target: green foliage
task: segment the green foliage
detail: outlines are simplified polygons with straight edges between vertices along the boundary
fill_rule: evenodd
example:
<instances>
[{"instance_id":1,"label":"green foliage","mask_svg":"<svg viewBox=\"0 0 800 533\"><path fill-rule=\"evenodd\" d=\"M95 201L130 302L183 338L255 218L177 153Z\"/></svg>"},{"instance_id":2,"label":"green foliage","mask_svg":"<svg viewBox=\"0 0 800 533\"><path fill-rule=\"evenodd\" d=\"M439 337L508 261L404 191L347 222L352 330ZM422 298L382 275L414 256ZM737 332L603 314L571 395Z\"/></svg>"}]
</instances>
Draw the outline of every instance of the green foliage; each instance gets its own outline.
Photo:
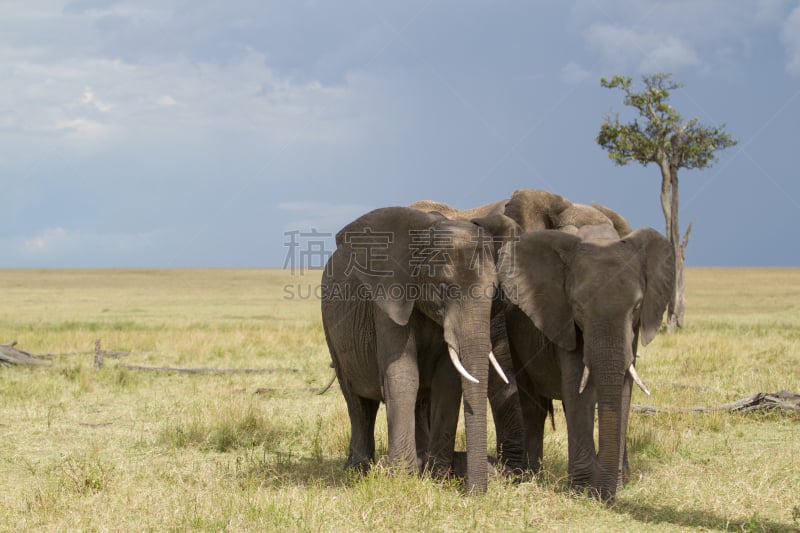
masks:
<instances>
[{"instance_id":1,"label":"green foliage","mask_svg":"<svg viewBox=\"0 0 800 533\"><path fill-rule=\"evenodd\" d=\"M606 88L622 90L625 94L624 104L637 110L642 123L636 119L626 124L620 123L618 115L605 117L595 142L608 151L609 157L618 165L624 165L631 161L646 165L650 163L664 164L675 170L682 168L706 168L712 166L717 151L733 146L737 143L724 129L724 125L716 127L701 126L696 117L684 122L679 112L668 104L670 92L682 86L673 80L671 74L658 73L643 77L644 91L634 92L631 78L617 75L609 79L601 78L601 85Z\"/></svg>"}]
</instances>

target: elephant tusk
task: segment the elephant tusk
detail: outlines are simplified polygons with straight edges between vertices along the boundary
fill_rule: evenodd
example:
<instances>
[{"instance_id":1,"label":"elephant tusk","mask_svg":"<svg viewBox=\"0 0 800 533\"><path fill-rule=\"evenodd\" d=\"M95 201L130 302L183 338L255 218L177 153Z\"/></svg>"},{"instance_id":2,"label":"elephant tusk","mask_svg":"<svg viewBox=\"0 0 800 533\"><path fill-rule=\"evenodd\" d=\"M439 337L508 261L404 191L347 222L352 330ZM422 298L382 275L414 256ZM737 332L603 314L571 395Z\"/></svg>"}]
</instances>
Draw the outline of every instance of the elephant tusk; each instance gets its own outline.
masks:
<instances>
[{"instance_id":1,"label":"elephant tusk","mask_svg":"<svg viewBox=\"0 0 800 533\"><path fill-rule=\"evenodd\" d=\"M645 394L649 396L651 394L642 381L635 369L634 365L633 364L629 367L629 371L634 381Z\"/></svg>"},{"instance_id":2,"label":"elephant tusk","mask_svg":"<svg viewBox=\"0 0 800 533\"><path fill-rule=\"evenodd\" d=\"M489 359L493 366L495 370L502 380L507 384L509 384L509 381L506 375L496 359L496 357L491 350L489 354Z\"/></svg>"},{"instance_id":3,"label":"elephant tusk","mask_svg":"<svg viewBox=\"0 0 800 533\"><path fill-rule=\"evenodd\" d=\"M451 360L457 371L466 379L474 383L479 383L479 381L471 375L466 370L461 363L458 355L453 347L448 345L448 349Z\"/></svg>"},{"instance_id":4,"label":"elephant tusk","mask_svg":"<svg viewBox=\"0 0 800 533\"><path fill-rule=\"evenodd\" d=\"M582 394L588 382L588 380L590 373L588 366L584 366L583 374L579 388L579 394Z\"/></svg>"}]
</instances>

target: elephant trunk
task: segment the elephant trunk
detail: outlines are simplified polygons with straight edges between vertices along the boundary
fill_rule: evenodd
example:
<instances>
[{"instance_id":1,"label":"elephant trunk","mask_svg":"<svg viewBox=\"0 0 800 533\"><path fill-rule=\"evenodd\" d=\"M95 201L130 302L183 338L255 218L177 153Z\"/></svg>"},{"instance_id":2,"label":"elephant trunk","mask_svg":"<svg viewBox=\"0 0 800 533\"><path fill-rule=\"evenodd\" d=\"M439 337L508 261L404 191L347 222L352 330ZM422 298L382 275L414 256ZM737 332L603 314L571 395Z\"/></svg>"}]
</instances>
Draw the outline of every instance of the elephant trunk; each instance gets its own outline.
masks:
<instances>
[{"instance_id":1,"label":"elephant trunk","mask_svg":"<svg viewBox=\"0 0 800 533\"><path fill-rule=\"evenodd\" d=\"M633 359L629 335L622 334L618 337L600 336L594 339L589 337L586 347L592 378L595 384L598 407L598 420L599 438L597 458L592 485L598 497L604 500L611 500L622 485L625 465L625 443L631 399L631 391L633 380L628 370ZM630 331L629 327L617 332Z\"/></svg>"},{"instance_id":2,"label":"elephant trunk","mask_svg":"<svg viewBox=\"0 0 800 533\"><path fill-rule=\"evenodd\" d=\"M612 499L623 483L625 443L631 394L631 386L632 380L625 374L621 374L617 383L598 386L598 404L599 448L593 485L599 497L604 500Z\"/></svg>"},{"instance_id":3,"label":"elephant trunk","mask_svg":"<svg viewBox=\"0 0 800 533\"><path fill-rule=\"evenodd\" d=\"M462 375L461 380L462 385L467 454L467 471L465 483L467 493L472 494L484 493L487 489L488 481L487 450L487 387L489 376L489 354L491 350L489 319L489 306L485 306L485 315L481 312L483 305L466 312L461 309L453 313L447 313L445 317L445 339L449 346L453 348L465 369L477 382L473 381Z\"/></svg>"}]
</instances>

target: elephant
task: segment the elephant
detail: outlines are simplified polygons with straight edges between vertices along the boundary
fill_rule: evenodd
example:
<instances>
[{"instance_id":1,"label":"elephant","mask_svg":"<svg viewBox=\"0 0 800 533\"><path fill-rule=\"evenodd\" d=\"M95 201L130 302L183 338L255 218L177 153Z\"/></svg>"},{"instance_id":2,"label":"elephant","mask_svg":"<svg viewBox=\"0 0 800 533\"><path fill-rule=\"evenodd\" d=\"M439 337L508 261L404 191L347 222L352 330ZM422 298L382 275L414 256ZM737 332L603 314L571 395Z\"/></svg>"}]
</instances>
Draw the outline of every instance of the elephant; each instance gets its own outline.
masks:
<instances>
[{"instance_id":1,"label":"elephant","mask_svg":"<svg viewBox=\"0 0 800 533\"><path fill-rule=\"evenodd\" d=\"M449 220L441 215L404 207L389 207L371 211L346 226L336 236L337 248L329 259L322 276L322 320L326 339L352 424L346 467L366 471L375 458L374 424L380 401L386 404L389 464L394 468L415 472L428 468L448 468L452 463L461 397L463 390L467 453L466 492L485 493L488 481L486 429L487 384L491 359L490 313L499 288L494 258L480 247L479 227L469 222Z\"/></svg>"},{"instance_id":2,"label":"elephant","mask_svg":"<svg viewBox=\"0 0 800 533\"><path fill-rule=\"evenodd\" d=\"M641 228L621 238L612 224L589 224L575 231L539 230L521 233L519 240L506 242L499 252L498 275L508 304L505 310L506 326L525 425L528 457L536 463L541 461L546 403L555 399L562 400L568 429L569 478L572 486L605 500L612 500L628 474L627 453L625 442L633 382L646 390L635 369L635 355L639 340L645 345L652 341L661 323L674 283L674 263L672 247L662 235L652 228ZM599 441L596 451L593 434L596 403L598 415Z\"/></svg>"},{"instance_id":3,"label":"elephant","mask_svg":"<svg viewBox=\"0 0 800 533\"><path fill-rule=\"evenodd\" d=\"M583 226L611 225L620 237L624 237L633 230L623 216L608 207L595 203L588 205L573 203L562 196L547 191L532 189L521 189L514 192L509 200L505 202L502 214L517 224L522 231L530 231L548 229L554 229L574 233ZM486 215L496 215L499 211L493 210Z\"/></svg>"},{"instance_id":4,"label":"elephant","mask_svg":"<svg viewBox=\"0 0 800 533\"><path fill-rule=\"evenodd\" d=\"M499 373L490 373L488 387L489 402L492 412L496 435L497 459L503 473L515 476L522 474L529 469L526 462L523 421L517 389L513 376L513 368L508 340L505 330L505 317L499 298L493 304L491 326L492 352L507 379L502 380ZM410 204L410 208L442 215L449 219L476 223L481 227L484 241L491 242L490 251L496 259L501 244L510 237L503 233L508 227L496 227L492 225L492 217L500 216L504 211L507 199L470 209L459 210L443 202L428 200L421 200Z\"/></svg>"},{"instance_id":5,"label":"elephant","mask_svg":"<svg viewBox=\"0 0 800 533\"><path fill-rule=\"evenodd\" d=\"M511 198L469 209L457 209L443 202L424 200L413 203L409 207L443 215L452 220L470 221L480 226L492 241L495 259L502 244L517 238L524 231L555 229L572 234L607 232L615 238L629 234L631 229L624 217L611 209L596 203L590 205L574 204L562 196L544 190L522 189L514 192ZM553 399L535 395L528 386L524 392L533 397L521 402L506 330L506 314L502 305L495 304L492 314L492 334L493 352L510 382L507 386L494 374L490 375L488 392L497 435L498 460L503 464L505 473L519 474L528 471L535 473L541 468L544 420L548 414L553 417ZM538 429L534 433L526 427L526 421L536 420ZM522 408L529 413L523 420Z\"/></svg>"},{"instance_id":6,"label":"elephant","mask_svg":"<svg viewBox=\"0 0 800 533\"><path fill-rule=\"evenodd\" d=\"M672 286L672 252L665 238L650 228L633 231L623 216L605 206L576 204L559 195L544 190L517 190L510 199L461 212L441 203L427 201L414 204L455 218L480 217L471 219L499 239L498 274L507 301L500 327L493 316L493 337L506 335L510 350L512 387L516 387L525 427L523 442L525 467L535 472L541 467L544 425L548 413L552 416L552 399L562 399L568 427L570 479L572 486L606 499L612 498L628 471L625 441L632 380L644 387L635 371L634 360L640 332L643 344L650 342L658 329ZM595 402L600 403L600 444L596 453L593 435ZM560 328L549 325L557 316L561 317ZM499 356L500 364L509 371L509 362Z\"/></svg>"}]
</instances>

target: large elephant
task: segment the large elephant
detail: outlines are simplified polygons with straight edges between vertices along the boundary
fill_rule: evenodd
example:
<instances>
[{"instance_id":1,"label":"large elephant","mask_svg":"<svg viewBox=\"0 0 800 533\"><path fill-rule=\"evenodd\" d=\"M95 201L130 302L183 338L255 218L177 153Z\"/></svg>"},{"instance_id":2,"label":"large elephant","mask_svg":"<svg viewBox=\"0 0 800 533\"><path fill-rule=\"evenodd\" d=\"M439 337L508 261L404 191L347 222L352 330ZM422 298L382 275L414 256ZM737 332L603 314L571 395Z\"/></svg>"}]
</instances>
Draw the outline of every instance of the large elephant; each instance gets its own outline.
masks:
<instances>
[{"instance_id":1,"label":"large elephant","mask_svg":"<svg viewBox=\"0 0 800 533\"><path fill-rule=\"evenodd\" d=\"M630 400L630 384L635 374L634 360L640 331L644 345L650 341L658 328L672 285L672 253L665 239L652 229L633 231L623 216L600 204L575 204L560 195L540 190L517 190L509 200L461 211L442 203L425 201L413 205L458 219L471 219L505 244L498 272L504 291L512 302L506 307L502 333L493 318L493 336L508 334L513 368L512 384L518 391L526 433L522 441L525 465L535 471L541 466L544 425L548 413L552 413L552 399L562 399L568 424L570 478L574 487L587 488L605 499L613 496L627 471L625 437ZM599 453L593 444L594 404L601 401ZM546 325L559 320L561 329ZM510 364L498 356L505 369ZM511 439L515 447L520 439Z\"/></svg>"},{"instance_id":2,"label":"large elephant","mask_svg":"<svg viewBox=\"0 0 800 533\"><path fill-rule=\"evenodd\" d=\"M671 293L674 276L673 249L662 235L650 228L639 229L620 239L618 234L626 232L611 222L576 227L569 223L559 231L549 230L529 231L503 245L499 255L498 272L504 294L511 304L506 307L506 325L525 424L529 458L537 464L541 461L542 443L547 401L562 400L567 422L570 483L576 488L587 489L602 499L612 499L627 474L626 434L633 381L642 386L634 367L639 336L645 345L655 336ZM596 450L593 436L595 403L598 411L599 441Z\"/></svg>"},{"instance_id":3,"label":"large elephant","mask_svg":"<svg viewBox=\"0 0 800 533\"><path fill-rule=\"evenodd\" d=\"M428 212L441 214L452 220L471 221L480 226L485 233L485 240L491 241L495 259L502 244L515 239L524 231L554 229L573 234L580 232L595 234L606 233L616 238L630 233L631 229L624 217L612 210L599 204L586 205L573 203L562 196L547 191L532 189L522 189L514 192L511 198L469 209L457 209L443 202L424 200L413 203L410 207ZM543 439L543 426L547 415L553 413L552 398L538 394L530 387L524 387L525 400L520 400L506 328L506 314L502 305L495 304L492 315L492 334L493 352L511 383L505 384L495 375L490 375L488 394L496 429L498 457L508 472L519 473L526 470L536 472L541 468Z\"/></svg>"},{"instance_id":4,"label":"large elephant","mask_svg":"<svg viewBox=\"0 0 800 533\"><path fill-rule=\"evenodd\" d=\"M377 209L360 217L336 234L337 249L330 258L322 278L322 317L327 342L351 421L351 438L346 466L366 470L375 457L374 424L380 401L386 402L389 463L394 467L416 472L427 464L434 467L451 465L461 396L463 390L467 453L466 491L483 493L487 486L486 414L488 370L491 355L490 313L498 285L494 259L481 248L478 227L472 223L447 220L444 216L401 207Z\"/></svg>"},{"instance_id":5,"label":"large elephant","mask_svg":"<svg viewBox=\"0 0 800 533\"><path fill-rule=\"evenodd\" d=\"M514 192L511 198L504 203L502 214L514 221L522 231L530 231L548 229L555 229L570 233L574 233L583 226L611 226L617 233L619 237L624 237L632 231L630 226L623 216L611 209L596 203L589 205L573 203L564 197L547 191L532 189L521 189ZM493 210L485 215L495 215L498 210Z\"/></svg>"},{"instance_id":6,"label":"large elephant","mask_svg":"<svg viewBox=\"0 0 800 533\"><path fill-rule=\"evenodd\" d=\"M505 380L501 379L499 373L490 373L488 385L489 402L495 427L497 459L505 474L519 475L529 468L524 437L525 433L517 388L513 376L513 367L508 340L505 329L505 318L502 302L497 298L492 308L491 333L492 351L504 374ZM483 250L491 254L495 261L501 244L513 236L517 230L506 224L502 226L496 225L494 217L500 217L504 212L507 200L498 201L471 209L457 209L443 202L428 200L414 202L409 207L431 213L443 215L448 219L475 223L481 228L480 233L483 244L489 247Z\"/></svg>"}]
</instances>

